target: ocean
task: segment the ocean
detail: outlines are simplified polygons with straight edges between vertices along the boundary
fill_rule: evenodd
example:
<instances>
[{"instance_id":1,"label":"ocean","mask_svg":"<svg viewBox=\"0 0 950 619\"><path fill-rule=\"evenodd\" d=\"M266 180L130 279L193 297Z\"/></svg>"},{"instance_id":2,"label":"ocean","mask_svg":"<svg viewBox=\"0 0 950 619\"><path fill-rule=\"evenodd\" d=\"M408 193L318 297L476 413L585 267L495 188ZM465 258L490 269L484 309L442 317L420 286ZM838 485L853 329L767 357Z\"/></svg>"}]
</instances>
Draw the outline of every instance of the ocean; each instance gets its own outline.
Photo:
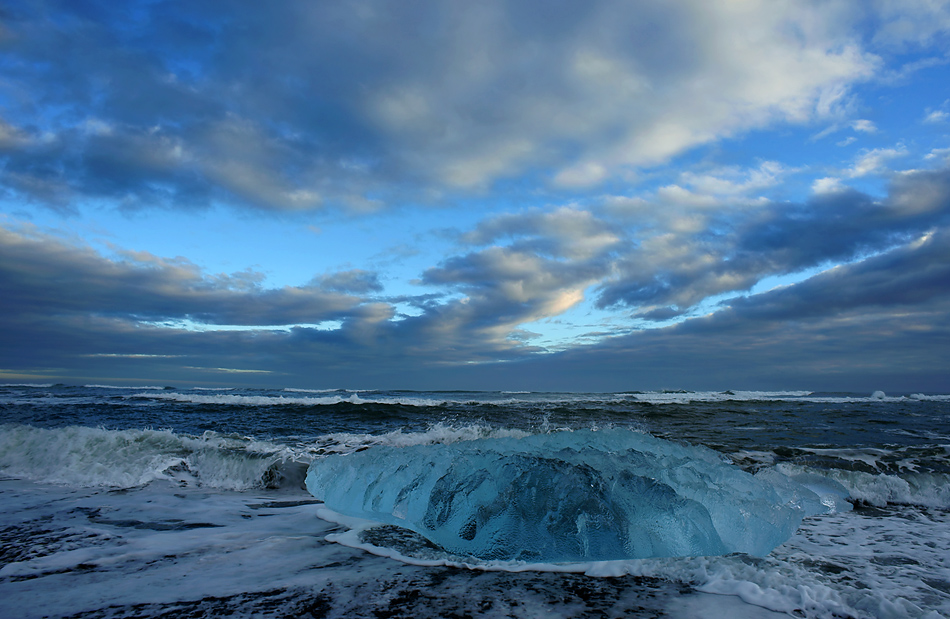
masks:
<instances>
[{"instance_id":1,"label":"ocean","mask_svg":"<svg viewBox=\"0 0 950 619\"><path fill-rule=\"evenodd\" d=\"M774 617L933 618L950 616L950 396L929 394L772 392L515 393L213 388L89 385L0 385L0 617L590 617L765 618ZM662 529L648 542L619 541L593 551L586 541L564 550L564 537L579 536L589 520L569 511L615 499L620 478L628 480L619 501ZM449 526L455 516L484 528L460 535L475 545L491 518L485 506L498 505L516 520L491 534L506 544L453 547L425 527ZM669 544L665 531L711 517L723 538L721 553L705 554L713 542ZM781 537L758 550L735 550L761 527L749 508L780 518ZM443 462L456 478L438 473L431 499L417 479ZM479 498L487 483L509 474L517 487ZM400 510L415 500L440 517L412 520ZM672 492L678 483L702 492L707 509ZM802 513L803 496L822 498L817 510Z\"/></svg>"}]
</instances>

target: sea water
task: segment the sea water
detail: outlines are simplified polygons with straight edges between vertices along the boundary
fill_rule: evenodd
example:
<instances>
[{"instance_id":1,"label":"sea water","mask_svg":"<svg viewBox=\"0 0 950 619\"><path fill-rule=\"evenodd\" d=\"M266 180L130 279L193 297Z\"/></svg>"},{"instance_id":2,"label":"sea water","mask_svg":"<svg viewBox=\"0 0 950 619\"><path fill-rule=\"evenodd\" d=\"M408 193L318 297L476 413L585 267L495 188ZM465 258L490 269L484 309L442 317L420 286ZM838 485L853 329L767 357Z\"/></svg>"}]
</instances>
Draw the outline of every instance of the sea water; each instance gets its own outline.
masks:
<instances>
[{"instance_id":1,"label":"sea water","mask_svg":"<svg viewBox=\"0 0 950 619\"><path fill-rule=\"evenodd\" d=\"M225 389L0 384L0 617L246 616L263 617L829 617L950 617L950 395L777 392L661 392L598 394Z\"/></svg>"}]
</instances>

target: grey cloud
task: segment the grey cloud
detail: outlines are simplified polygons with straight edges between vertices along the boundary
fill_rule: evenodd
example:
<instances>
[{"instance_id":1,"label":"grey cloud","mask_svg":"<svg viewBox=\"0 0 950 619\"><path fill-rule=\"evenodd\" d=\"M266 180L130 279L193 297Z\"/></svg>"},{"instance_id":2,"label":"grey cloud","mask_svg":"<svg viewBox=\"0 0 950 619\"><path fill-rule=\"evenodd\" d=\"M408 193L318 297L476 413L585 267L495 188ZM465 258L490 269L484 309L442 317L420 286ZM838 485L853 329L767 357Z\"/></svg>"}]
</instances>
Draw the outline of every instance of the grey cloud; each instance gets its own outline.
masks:
<instances>
[{"instance_id":1,"label":"grey cloud","mask_svg":"<svg viewBox=\"0 0 950 619\"><path fill-rule=\"evenodd\" d=\"M766 276L791 274L833 262L847 262L887 250L935 227L946 225L950 211L950 168L901 174L892 181L888 197L881 201L853 190L819 195L802 204L775 203L737 210L723 208L713 212L702 212L703 224L695 230L677 231L672 227L640 238L639 244L619 258L615 277L601 286L598 302L599 307L622 305L641 310L643 318L669 318L674 311L682 314L704 299L719 294L746 291Z\"/></svg>"},{"instance_id":2,"label":"grey cloud","mask_svg":"<svg viewBox=\"0 0 950 619\"><path fill-rule=\"evenodd\" d=\"M794 285L731 301L729 306L704 317L689 319L675 325L607 338L602 342L539 358L528 358L495 372L490 379L504 381L504 371L523 378L534 389L572 388L601 390L675 388L696 389L782 389L871 391L875 390L947 392L950 388L947 370L950 364L950 234L944 229L883 254L831 270Z\"/></svg>"},{"instance_id":3,"label":"grey cloud","mask_svg":"<svg viewBox=\"0 0 950 619\"><path fill-rule=\"evenodd\" d=\"M326 275L307 286L267 289L262 274L248 270L228 275L207 275L185 258L167 259L142 252L120 251L115 258L105 258L90 248L71 244L31 228L15 231L0 228L0 324L4 333L0 367L104 367L118 363L113 355L140 355L124 359L165 359L163 368L178 363L198 367L200 358L208 359L209 367L251 367L262 363L295 369L281 360L309 356L309 364L356 368L363 364L402 364L443 365L521 357L535 350L507 337L519 323L550 315L575 302L585 282L597 274L586 267L504 250L461 256L425 273L428 284L464 291L468 299L444 301L444 293L397 299L423 309L423 315L397 317L391 302L369 302L365 295L381 291L377 274L357 269ZM251 331L198 331L175 325L188 320L205 325L260 327ZM267 326L306 325L336 320L341 327L330 331L297 326L282 335L267 331Z\"/></svg>"},{"instance_id":4,"label":"grey cloud","mask_svg":"<svg viewBox=\"0 0 950 619\"><path fill-rule=\"evenodd\" d=\"M383 288L376 273L360 269L354 269L346 271L339 272L323 277L318 280L322 288L344 293L363 295L375 292L381 292Z\"/></svg>"},{"instance_id":5,"label":"grey cloud","mask_svg":"<svg viewBox=\"0 0 950 619\"><path fill-rule=\"evenodd\" d=\"M631 4L609 0L583 4L539 2L419 3L337 3L290 1L268 6L253 2L193 2L135 3L120 11L109 2L8 3L10 37L3 48L7 135L50 136L57 146L40 148L5 139L2 182L9 190L51 204L94 198L122 201L127 208L160 204L193 207L219 200L273 210L301 210L341 204L365 209L368 200L437 200L455 191L485 187L529 173L531 187L596 184L639 165L657 163L694 145L774 122L799 122L815 116L821 93L867 77L874 68L874 58L850 43L846 29L831 33L817 3L783 13L768 2L745 4L743 9L688 0ZM105 124L112 133L89 135L81 130L90 120Z\"/></svg>"},{"instance_id":6,"label":"grey cloud","mask_svg":"<svg viewBox=\"0 0 950 619\"><path fill-rule=\"evenodd\" d=\"M514 250L561 258L581 260L605 256L619 245L622 240L617 230L606 221L596 218L591 212L572 208L563 207L547 212L534 210L526 213L501 215L479 223L474 230L462 235L461 241L474 245L486 245L503 239L512 241L510 247Z\"/></svg>"},{"instance_id":7,"label":"grey cloud","mask_svg":"<svg viewBox=\"0 0 950 619\"><path fill-rule=\"evenodd\" d=\"M405 367L429 367L521 357L533 350L505 338L516 322L547 311L567 282L526 269L508 256L469 267L470 275L481 269L491 278L492 270L509 269L508 292L473 290L472 303L438 301L441 294L398 299L424 309L424 315L397 318L390 302L369 302L361 293L380 291L377 274L359 269L331 274L302 287L265 288L262 274L248 270L228 275L207 275L187 259L166 259L142 252L122 251L114 258L105 258L90 248L71 244L29 228L17 231L0 228L0 329L5 334L0 343L0 368L68 368L74 377L106 367L115 376L146 367L173 375L173 368L191 367L272 368L275 376L298 373L302 367L358 372L367 368L394 369L398 375ZM191 329L178 323L189 320L206 325L259 327L249 331ZM337 321L341 326L331 331L305 326L326 321ZM285 332L268 331L268 326L298 325ZM517 300L505 296L525 283ZM464 270L464 257L453 268Z\"/></svg>"},{"instance_id":8,"label":"grey cloud","mask_svg":"<svg viewBox=\"0 0 950 619\"><path fill-rule=\"evenodd\" d=\"M94 315L118 317L133 321L190 319L199 322L230 325L279 325L320 322L344 317L360 302L358 298L312 287L261 289L254 274L244 273L221 277L204 277L196 266L184 260L168 260L145 254L127 253L121 261L104 259L91 249L68 245L54 238L37 233L21 234L0 228L0 286L4 291L0 306L5 317L41 315Z\"/></svg>"},{"instance_id":9,"label":"grey cloud","mask_svg":"<svg viewBox=\"0 0 950 619\"><path fill-rule=\"evenodd\" d=\"M579 301L582 289L603 273L595 266L565 263L501 247L493 247L482 251L446 260L442 266L429 269L423 274L422 283L454 287L467 294L473 307L478 306L483 320L489 324L512 325L559 313Z\"/></svg>"},{"instance_id":10,"label":"grey cloud","mask_svg":"<svg viewBox=\"0 0 950 619\"><path fill-rule=\"evenodd\" d=\"M393 307L384 303L358 303L352 297L331 297L351 304L333 314L344 326L331 332L297 326L288 332L202 332L150 326L137 321L141 312L179 316L202 312L223 319L238 305L270 305L269 316L279 323L290 317L287 294L319 306L308 289L288 289L268 297L254 272L204 279L191 263L128 253L124 262L105 260L86 250L25 235L3 235L0 278L6 295L0 299L4 337L0 339L0 367L67 377L142 378L209 383L210 378L189 367L267 369L273 374L255 376L253 381L273 384L412 388L647 389L662 387L702 389L753 388L948 390L946 369L950 363L950 238L943 228L881 255L823 273L799 284L733 302L716 313L668 327L605 338L601 343L546 355L519 340L531 334L515 331L517 324L543 312L557 296L599 274L587 265L560 264L497 247L457 257L426 273L428 283L466 292L469 301L418 299L425 313L393 322ZM139 300L129 300L139 293L128 288L136 277L144 277L152 291ZM79 286L88 286L89 296L72 296Z\"/></svg>"},{"instance_id":11,"label":"grey cloud","mask_svg":"<svg viewBox=\"0 0 950 619\"><path fill-rule=\"evenodd\" d=\"M942 229L925 235L909 244L853 264L835 267L796 285L781 288L751 297L730 301L731 308L745 319L764 320L799 320L819 316L833 316L858 310L899 312L903 308L925 310L936 302L945 305L950 301L950 230Z\"/></svg>"}]
</instances>

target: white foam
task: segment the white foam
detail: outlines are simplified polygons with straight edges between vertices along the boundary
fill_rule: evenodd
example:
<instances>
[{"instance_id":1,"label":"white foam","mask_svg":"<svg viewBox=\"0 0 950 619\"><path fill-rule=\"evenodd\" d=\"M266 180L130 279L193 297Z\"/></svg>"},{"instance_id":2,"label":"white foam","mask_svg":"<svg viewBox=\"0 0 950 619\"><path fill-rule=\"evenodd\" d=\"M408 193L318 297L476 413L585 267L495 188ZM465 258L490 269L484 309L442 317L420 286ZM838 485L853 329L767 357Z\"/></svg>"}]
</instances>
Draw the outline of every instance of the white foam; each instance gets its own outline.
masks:
<instances>
[{"instance_id":1,"label":"white foam","mask_svg":"<svg viewBox=\"0 0 950 619\"><path fill-rule=\"evenodd\" d=\"M307 406L321 406L345 403L359 405L378 404L429 407L449 405L476 405L515 406L527 404L566 405L582 403L586 406L623 403L632 400L656 404L685 404L699 402L753 401L794 401L823 403L897 402L911 400L950 399L950 396L925 396L916 393L914 397L834 396L814 395L807 391L745 391L723 392L655 392L600 394L569 394L522 392L483 392L442 397L431 397L436 394L414 395L387 395L375 390L286 388L281 391L291 394L303 394L303 397L258 395L212 395L166 391L164 387L140 387L154 393L138 393L131 397L158 399L205 404L260 406L298 405ZM365 396L370 393L378 395Z\"/></svg>"},{"instance_id":2,"label":"white foam","mask_svg":"<svg viewBox=\"0 0 950 619\"><path fill-rule=\"evenodd\" d=\"M23 383L1 383L0 387L11 388L49 388L53 387L53 384L45 384Z\"/></svg>"},{"instance_id":3,"label":"white foam","mask_svg":"<svg viewBox=\"0 0 950 619\"><path fill-rule=\"evenodd\" d=\"M797 535L763 559L738 556L575 564L506 564L431 557L426 561L361 542L357 536L335 530L322 506L293 501L281 506L272 492L258 491L239 493L157 483L120 493L53 487L8 480L0 485L0 529L28 536L27 551L0 569L0 616L29 619L85 613L108 616L193 614L247 616L303 616L307 609L299 601L316 600L333 609L327 616L373 616L375 611L404 610L403 606L391 606L402 592L419 592L422 601L413 607L419 618L439 615L437 605L427 613L425 603L455 597L473 602L467 608L474 617L481 603L490 606L497 616L569 616L571 607L561 600L576 598L577 579L560 588L557 579L494 579L494 586L438 567L451 566L489 572L573 572L595 577L641 576L683 585L664 590L658 603L667 610L649 614L689 619L774 619L773 613L816 618L938 619L950 615L950 597L925 584L945 581L950 569L950 511L924 514L910 507L887 518L855 512L806 519ZM506 604L507 585L520 599L512 611ZM637 585L629 580L619 586L635 594ZM357 527L367 524L343 519L338 525ZM360 550L343 545L353 540Z\"/></svg>"},{"instance_id":4,"label":"white foam","mask_svg":"<svg viewBox=\"0 0 950 619\"><path fill-rule=\"evenodd\" d=\"M121 390L164 390L166 386L151 386L147 385L141 386L123 386L99 384L91 384L82 386L85 388L110 389Z\"/></svg>"},{"instance_id":5,"label":"white foam","mask_svg":"<svg viewBox=\"0 0 950 619\"><path fill-rule=\"evenodd\" d=\"M775 453L771 451L751 450L742 450L731 454L730 460L747 460L761 464L772 465L775 460Z\"/></svg>"},{"instance_id":6,"label":"white foam","mask_svg":"<svg viewBox=\"0 0 950 619\"><path fill-rule=\"evenodd\" d=\"M836 404L878 402L899 402L911 400L934 401L950 401L950 395L938 394L934 395L914 394L908 397L902 396L887 396L884 392L876 391L868 396L854 395L841 396L816 394L808 391L730 391L726 392L644 392L617 394L615 395L656 404L685 404L693 402L760 401L797 401L802 402Z\"/></svg>"},{"instance_id":7,"label":"white foam","mask_svg":"<svg viewBox=\"0 0 950 619\"><path fill-rule=\"evenodd\" d=\"M830 456L837 459L855 462L862 462L873 468L880 468L881 459L891 453L887 450L875 448L817 448L799 447L798 449L802 451L819 455Z\"/></svg>"},{"instance_id":8,"label":"white foam","mask_svg":"<svg viewBox=\"0 0 950 619\"><path fill-rule=\"evenodd\" d=\"M312 505L267 508L267 503L277 498L272 494L259 495L156 484L122 493L103 493L97 490L71 490L8 480L1 487L4 508L0 513L0 528L11 527L28 532L37 529L37 522L53 523L52 533L41 527L25 546L37 549L0 568L0 616L26 619L77 614L102 609L104 616L179 616L178 602L246 595L253 599L255 592L326 586L328 578L347 578L346 568L322 572L313 566L348 561L354 552L321 541L331 527L313 517ZM110 606L134 605L170 605L151 611L145 608L114 611ZM279 616L297 616L292 611L271 611ZM258 613L236 613L240 616L263 616Z\"/></svg>"},{"instance_id":9,"label":"white foam","mask_svg":"<svg viewBox=\"0 0 950 619\"><path fill-rule=\"evenodd\" d=\"M944 394L931 394L915 393L908 397L911 399L926 401L950 401L950 395Z\"/></svg>"},{"instance_id":10,"label":"white foam","mask_svg":"<svg viewBox=\"0 0 950 619\"><path fill-rule=\"evenodd\" d=\"M252 488L279 481L279 466L305 457L286 447L254 440L225 437L209 432L199 437L179 435L167 430L113 430L75 426L52 429L37 428L24 425L0 425L0 472L7 476L81 487L96 486L127 488L143 485L155 480L175 480L181 483L237 490Z\"/></svg>"},{"instance_id":11,"label":"white foam","mask_svg":"<svg viewBox=\"0 0 950 619\"><path fill-rule=\"evenodd\" d=\"M741 557L701 557L567 563L532 563L520 561L493 561L448 555L424 557L406 555L394 549L365 542L360 538L363 532L378 525L369 521L345 518L322 506L317 511L318 516L330 522L352 527L348 531L327 535L326 540L412 565L428 567L449 567L482 571L579 573L594 577L619 577L628 576L648 577L692 584L701 592L738 597L745 603L773 611L792 614L805 608L829 615L836 613L840 615L856 614L836 592L812 578L807 573L776 564L765 570L746 564ZM776 567L785 567L781 572Z\"/></svg>"},{"instance_id":12,"label":"white foam","mask_svg":"<svg viewBox=\"0 0 950 619\"><path fill-rule=\"evenodd\" d=\"M950 476L943 474L908 472L898 475L882 473L871 473L838 469L816 469L786 462L779 464L776 468L785 475L792 476L803 474L817 475L831 479L839 483L848 490L851 499L880 507L893 504L915 505L941 509L950 509Z\"/></svg>"},{"instance_id":13,"label":"white foam","mask_svg":"<svg viewBox=\"0 0 950 619\"><path fill-rule=\"evenodd\" d=\"M128 397L176 401L185 403L254 406L325 406L346 403L359 405L364 404L388 404L423 407L432 407L444 404L444 400L424 398L385 397L364 399L355 393L349 396L303 397L232 395L212 395L172 392L163 392L159 393L138 393Z\"/></svg>"},{"instance_id":14,"label":"white foam","mask_svg":"<svg viewBox=\"0 0 950 619\"><path fill-rule=\"evenodd\" d=\"M627 397L658 404L670 403L677 404L692 402L752 401L767 400L786 400L790 399L799 400L811 394L807 391L738 391L716 392L708 391L706 392L647 392L626 394Z\"/></svg>"},{"instance_id":15,"label":"white foam","mask_svg":"<svg viewBox=\"0 0 950 619\"><path fill-rule=\"evenodd\" d=\"M740 555L549 564L514 561L483 561L428 549L405 554L396 549L365 542L361 534L379 525L370 521L344 517L320 505L316 514L325 520L349 527L348 531L327 535L326 540L412 565L431 567L441 566L482 571L581 573L593 577L648 577L689 584L702 593L736 597L747 605L793 616L822 617L938 618L950 609L950 598L945 597L935 609L932 589L923 582L950 570L950 514L938 520L925 522L885 520L848 513L806 519L801 532L766 558L754 559ZM908 556L889 567L886 560L896 554ZM827 564L827 571L815 567Z\"/></svg>"},{"instance_id":16,"label":"white foam","mask_svg":"<svg viewBox=\"0 0 950 619\"><path fill-rule=\"evenodd\" d=\"M404 432L400 429L382 434L360 433L332 433L319 437L315 443L322 453L349 453L365 447L377 445L400 447L434 444L450 444L455 442L476 440L486 438L525 438L531 433L515 429L497 428L482 424L451 425L440 422L430 425L424 432Z\"/></svg>"}]
</instances>

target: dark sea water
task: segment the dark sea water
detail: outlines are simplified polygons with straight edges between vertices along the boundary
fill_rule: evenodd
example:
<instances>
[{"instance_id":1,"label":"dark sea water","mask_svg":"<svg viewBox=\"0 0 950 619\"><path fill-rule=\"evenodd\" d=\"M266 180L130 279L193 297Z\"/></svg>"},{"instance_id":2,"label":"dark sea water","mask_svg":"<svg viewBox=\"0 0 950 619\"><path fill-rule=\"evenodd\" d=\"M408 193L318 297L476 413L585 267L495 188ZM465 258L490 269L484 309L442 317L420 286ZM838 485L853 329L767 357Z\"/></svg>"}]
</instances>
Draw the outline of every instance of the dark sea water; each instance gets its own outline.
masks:
<instances>
[{"instance_id":1,"label":"dark sea water","mask_svg":"<svg viewBox=\"0 0 950 619\"><path fill-rule=\"evenodd\" d=\"M950 395L771 392L578 394L552 393L268 390L0 384L0 617L686 617L950 617ZM796 512L786 540L765 553L730 552L721 555L585 557L572 561L508 559L452 551L402 526L398 508L388 510L389 525L361 520L339 507L351 499L381 505L389 470L375 483L365 468L406 458L407 465L424 468L455 454L490 452L501 458L522 444L559 444L537 461L550 462L569 452L586 458L594 442L645 436L678 457L725 467L760 484L803 483L818 494L836 488L840 503L812 516ZM588 484L545 483L543 472L529 488L557 493L550 505L584 504ZM347 475L322 478L312 494L304 483L309 467L329 467L331 462ZM743 498L716 486L707 494L727 505ZM608 450L600 461L622 469L626 460ZM595 479L598 466L586 463L576 469ZM451 509L468 509L460 493ZM667 491L658 472L648 481ZM398 486L399 503L413 493Z\"/></svg>"}]
</instances>

